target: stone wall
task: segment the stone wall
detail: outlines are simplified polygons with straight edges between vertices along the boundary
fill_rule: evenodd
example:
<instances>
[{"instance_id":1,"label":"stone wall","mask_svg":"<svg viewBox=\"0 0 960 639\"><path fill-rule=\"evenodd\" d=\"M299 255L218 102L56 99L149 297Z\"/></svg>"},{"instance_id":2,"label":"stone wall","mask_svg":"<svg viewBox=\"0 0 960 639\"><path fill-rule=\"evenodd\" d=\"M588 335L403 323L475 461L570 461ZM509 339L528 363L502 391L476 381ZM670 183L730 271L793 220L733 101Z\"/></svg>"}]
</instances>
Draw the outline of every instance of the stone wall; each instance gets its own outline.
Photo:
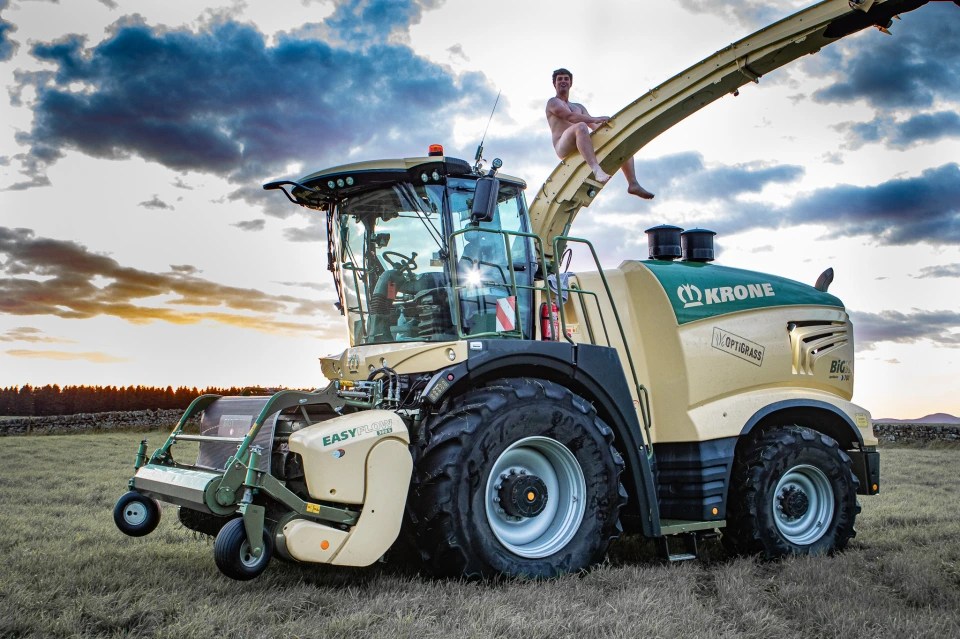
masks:
<instances>
[{"instance_id":1,"label":"stone wall","mask_svg":"<svg viewBox=\"0 0 960 639\"><path fill-rule=\"evenodd\" d=\"M170 431L184 413L179 409L165 409L163 410L131 411L119 411L95 413L84 413L71 415L36 417L18 417L0 418L0 436L31 434L57 434L120 430L153 430Z\"/></svg>"},{"instance_id":2,"label":"stone wall","mask_svg":"<svg viewBox=\"0 0 960 639\"><path fill-rule=\"evenodd\" d=\"M960 424L934 424L912 423L875 423L873 426L875 435L881 443L910 443L951 442L960 443Z\"/></svg>"},{"instance_id":3,"label":"stone wall","mask_svg":"<svg viewBox=\"0 0 960 639\"><path fill-rule=\"evenodd\" d=\"M168 410L122 411L43 417L20 417L0 418L0 436L31 434L59 434L89 431L89 432L119 430L147 430L170 431L184 412L178 409ZM881 443L926 443L942 441L960 443L960 424L880 423L874 423L874 432Z\"/></svg>"}]
</instances>

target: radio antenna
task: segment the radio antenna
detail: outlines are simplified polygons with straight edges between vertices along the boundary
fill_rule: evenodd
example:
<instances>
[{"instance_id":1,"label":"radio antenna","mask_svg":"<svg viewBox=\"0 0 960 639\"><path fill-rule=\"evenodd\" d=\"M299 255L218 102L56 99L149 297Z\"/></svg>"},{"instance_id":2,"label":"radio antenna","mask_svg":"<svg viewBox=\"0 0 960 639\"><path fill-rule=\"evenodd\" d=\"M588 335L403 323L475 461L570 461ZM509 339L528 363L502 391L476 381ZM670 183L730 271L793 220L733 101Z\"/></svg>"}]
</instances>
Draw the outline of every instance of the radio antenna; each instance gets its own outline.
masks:
<instances>
[{"instance_id":1,"label":"radio antenna","mask_svg":"<svg viewBox=\"0 0 960 639\"><path fill-rule=\"evenodd\" d=\"M480 143L477 148L475 156L475 170L479 172L482 160L483 148L486 134L487 134L493 116L496 110L502 91L498 91L497 97L486 126Z\"/></svg>"}]
</instances>

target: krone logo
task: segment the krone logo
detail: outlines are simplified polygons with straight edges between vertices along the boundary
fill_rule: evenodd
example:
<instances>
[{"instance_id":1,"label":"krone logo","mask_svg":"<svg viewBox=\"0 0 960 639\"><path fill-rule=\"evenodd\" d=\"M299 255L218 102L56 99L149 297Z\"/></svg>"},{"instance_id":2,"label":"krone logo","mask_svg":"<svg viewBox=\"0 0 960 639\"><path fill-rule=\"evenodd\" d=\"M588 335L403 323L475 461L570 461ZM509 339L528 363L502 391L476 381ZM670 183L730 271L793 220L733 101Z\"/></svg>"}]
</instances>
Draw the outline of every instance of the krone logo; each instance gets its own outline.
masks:
<instances>
[{"instance_id":1,"label":"krone logo","mask_svg":"<svg viewBox=\"0 0 960 639\"><path fill-rule=\"evenodd\" d=\"M702 306L703 302L703 295L701 290L696 285L690 284L683 284L678 287L677 291L677 295L680 301L683 302L683 308L688 308Z\"/></svg>"},{"instance_id":2,"label":"krone logo","mask_svg":"<svg viewBox=\"0 0 960 639\"><path fill-rule=\"evenodd\" d=\"M359 353L351 348L348 352L347 365L349 372L354 373L358 372L361 364L360 359Z\"/></svg>"},{"instance_id":3,"label":"krone logo","mask_svg":"<svg viewBox=\"0 0 960 639\"><path fill-rule=\"evenodd\" d=\"M677 296L684 309L706 305L721 304L757 298L775 297L773 283L755 283L713 287L701 290L698 286L688 283L680 285L677 289Z\"/></svg>"}]
</instances>

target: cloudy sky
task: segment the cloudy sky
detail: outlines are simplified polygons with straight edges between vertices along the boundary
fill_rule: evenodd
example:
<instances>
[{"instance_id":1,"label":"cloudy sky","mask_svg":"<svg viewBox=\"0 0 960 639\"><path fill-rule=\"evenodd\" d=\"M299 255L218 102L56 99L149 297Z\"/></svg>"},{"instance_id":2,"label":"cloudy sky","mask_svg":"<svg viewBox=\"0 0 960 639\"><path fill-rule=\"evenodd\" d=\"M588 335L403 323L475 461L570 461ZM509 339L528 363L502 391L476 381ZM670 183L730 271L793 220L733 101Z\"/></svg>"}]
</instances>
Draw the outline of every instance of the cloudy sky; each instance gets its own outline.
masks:
<instances>
[{"instance_id":1,"label":"cloudy sky","mask_svg":"<svg viewBox=\"0 0 960 639\"><path fill-rule=\"evenodd\" d=\"M316 357L343 349L341 317L334 311L321 221L260 184L355 160L422 155L430 143L443 142L449 155L471 159L499 90L503 92L486 140L486 158L502 157L505 171L537 187L556 164L542 114L553 68L565 65L576 74L572 95L597 115L611 115L651 88L731 42L810 3L798 1L618 0L590 3L561 0L304 0L175 2L144 0L0 0L0 146L0 384L279 385L305 388L324 384ZM953 2L934 2L895 21L889 36L871 28L778 71L713 104L653 141L636 158L642 184L658 195L652 204L626 196L620 175L578 219L574 231L601 245L606 267L646 255L645 228L662 222L716 230L720 264L767 271L811 283L830 265L837 273L831 291L845 301L855 323L858 353L856 400L878 416L915 417L938 411L960 414L960 12Z\"/></svg>"}]
</instances>

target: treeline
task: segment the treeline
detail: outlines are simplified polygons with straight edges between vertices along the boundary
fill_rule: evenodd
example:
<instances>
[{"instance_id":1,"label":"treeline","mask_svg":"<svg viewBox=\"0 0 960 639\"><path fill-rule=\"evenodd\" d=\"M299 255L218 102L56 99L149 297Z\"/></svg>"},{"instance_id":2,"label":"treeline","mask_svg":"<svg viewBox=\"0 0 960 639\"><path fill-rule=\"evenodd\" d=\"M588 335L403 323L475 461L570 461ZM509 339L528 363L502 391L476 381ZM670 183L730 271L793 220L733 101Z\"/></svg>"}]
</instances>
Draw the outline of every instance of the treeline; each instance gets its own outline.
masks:
<instances>
[{"instance_id":1,"label":"treeline","mask_svg":"<svg viewBox=\"0 0 960 639\"><path fill-rule=\"evenodd\" d=\"M214 387L202 389L183 387L174 388L170 386L164 388L141 386L71 386L47 385L40 387L27 385L20 387L9 387L0 389L0 416L42 416L119 411L162 409L185 409L194 398L207 393L222 395L250 395L271 393L275 391L258 388L220 388Z\"/></svg>"}]
</instances>

